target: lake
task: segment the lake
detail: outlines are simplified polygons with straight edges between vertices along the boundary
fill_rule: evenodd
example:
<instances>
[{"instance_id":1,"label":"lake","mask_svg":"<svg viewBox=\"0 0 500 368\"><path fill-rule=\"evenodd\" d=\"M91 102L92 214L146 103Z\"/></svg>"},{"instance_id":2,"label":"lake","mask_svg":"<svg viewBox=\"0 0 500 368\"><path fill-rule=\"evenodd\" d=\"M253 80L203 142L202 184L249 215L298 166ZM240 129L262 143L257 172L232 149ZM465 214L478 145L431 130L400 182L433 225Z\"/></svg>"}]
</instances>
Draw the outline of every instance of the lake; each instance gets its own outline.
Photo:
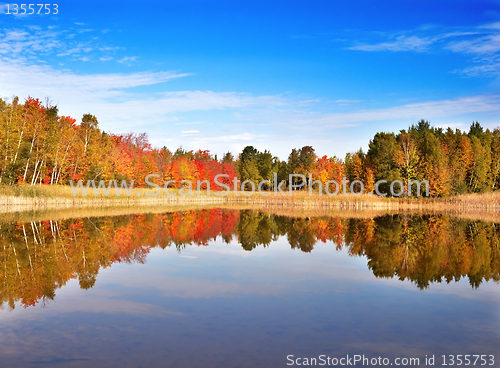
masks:
<instances>
[{"instance_id":1,"label":"lake","mask_svg":"<svg viewBox=\"0 0 500 368\"><path fill-rule=\"evenodd\" d=\"M360 214L358 218L334 217L289 217L248 210L206 209L167 213L20 222L0 222L0 303L0 367L277 367L325 361L331 362L356 355L387 360L419 358L422 367L434 356L436 366L451 362L449 356L466 355L483 355L487 366L500 366L500 338L500 224L452 218L447 216L398 214L369 218Z\"/></svg>"}]
</instances>

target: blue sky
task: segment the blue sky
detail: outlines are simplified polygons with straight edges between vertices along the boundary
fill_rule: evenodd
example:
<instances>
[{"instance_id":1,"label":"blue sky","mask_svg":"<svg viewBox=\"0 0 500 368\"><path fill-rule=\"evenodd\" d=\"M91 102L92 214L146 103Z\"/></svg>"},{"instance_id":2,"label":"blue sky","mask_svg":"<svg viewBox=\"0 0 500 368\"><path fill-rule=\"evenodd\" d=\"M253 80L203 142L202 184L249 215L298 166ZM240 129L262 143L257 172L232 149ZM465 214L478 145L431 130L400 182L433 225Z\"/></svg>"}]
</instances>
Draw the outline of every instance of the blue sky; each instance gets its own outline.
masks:
<instances>
[{"instance_id":1,"label":"blue sky","mask_svg":"<svg viewBox=\"0 0 500 368\"><path fill-rule=\"evenodd\" d=\"M207 149L219 155L228 151L237 154L246 144L270 151L284 160L293 148L311 144L319 155L340 156L361 147L366 150L369 139L378 131L399 131L424 118L433 125L467 130L473 119L492 129L500 125L500 1L288 1L183 1L58 1L58 15L7 15L6 3L0 4L0 97L50 97L63 114L79 119L85 113L95 113L103 130L118 133L147 132L153 144L170 148Z\"/></svg>"}]
</instances>

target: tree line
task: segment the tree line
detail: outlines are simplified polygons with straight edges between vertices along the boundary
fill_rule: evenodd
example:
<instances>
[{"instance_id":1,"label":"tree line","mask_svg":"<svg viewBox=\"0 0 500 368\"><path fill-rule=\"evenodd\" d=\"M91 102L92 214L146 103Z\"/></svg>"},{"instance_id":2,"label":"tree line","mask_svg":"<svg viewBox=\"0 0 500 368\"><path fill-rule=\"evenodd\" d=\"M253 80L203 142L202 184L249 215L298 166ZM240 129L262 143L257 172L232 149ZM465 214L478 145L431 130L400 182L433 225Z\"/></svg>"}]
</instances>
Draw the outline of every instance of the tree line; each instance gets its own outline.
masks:
<instances>
[{"instance_id":1,"label":"tree line","mask_svg":"<svg viewBox=\"0 0 500 368\"><path fill-rule=\"evenodd\" d=\"M226 174L220 182L228 184L236 177L242 182L257 184L265 180L268 189L281 183L286 187L303 181L302 177L294 177L291 184L289 174L302 174L309 181L320 181L324 189L327 182L334 180L340 184L344 177L351 182L358 180L364 183L364 192L373 192L375 183L380 180L388 180L379 187L381 192L389 193L389 183L398 180L406 189L410 180L428 180L429 194L434 197L465 193L477 193L498 190L500 179L500 129L486 130L477 122L472 123L468 132L432 127L428 121L422 120L399 133L379 132L370 140L367 153L361 149L347 154L344 159L317 155L312 145L293 149L286 160L281 160L268 150L258 151L254 146L247 146L236 156L228 152L220 158L206 150L188 151L181 147L175 150L152 147L146 134L113 134L101 130L96 116L86 113L79 122L68 116L60 116L58 107L29 96L22 104L16 96L9 102L0 98L0 184L63 185L80 180L133 180L137 186L146 186L145 177L152 173L160 175L157 185L173 179L178 188L182 180L189 180L195 187L197 181L207 181L215 186L215 175Z\"/></svg>"}]
</instances>

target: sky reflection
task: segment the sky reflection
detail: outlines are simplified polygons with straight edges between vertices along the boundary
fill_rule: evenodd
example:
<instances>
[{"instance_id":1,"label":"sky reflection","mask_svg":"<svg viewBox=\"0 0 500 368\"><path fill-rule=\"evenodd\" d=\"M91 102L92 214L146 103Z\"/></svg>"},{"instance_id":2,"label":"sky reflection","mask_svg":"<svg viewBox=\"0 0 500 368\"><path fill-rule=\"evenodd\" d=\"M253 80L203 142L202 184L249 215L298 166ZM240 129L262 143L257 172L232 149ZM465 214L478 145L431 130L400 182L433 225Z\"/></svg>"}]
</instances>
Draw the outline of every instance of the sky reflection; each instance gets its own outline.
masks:
<instances>
[{"instance_id":1,"label":"sky reflection","mask_svg":"<svg viewBox=\"0 0 500 368\"><path fill-rule=\"evenodd\" d=\"M498 351L499 332L498 305L498 284L487 282L475 291L465 280L450 284L433 284L428 290L418 290L410 282L394 279L376 279L366 265L365 257L350 257L345 249L338 252L332 242L318 243L310 254L291 249L283 237L266 247L247 252L236 243L225 244L219 239L204 247L187 247L180 253L173 248L153 249L144 264L116 264L100 271L95 287L82 291L75 279L57 291L56 299L46 302L45 307L1 311L0 352L3 362L12 367L37 365L78 367L99 366L166 366L173 367L242 366L286 366L286 355L306 356L355 354L423 357L427 354L493 354Z\"/></svg>"}]
</instances>

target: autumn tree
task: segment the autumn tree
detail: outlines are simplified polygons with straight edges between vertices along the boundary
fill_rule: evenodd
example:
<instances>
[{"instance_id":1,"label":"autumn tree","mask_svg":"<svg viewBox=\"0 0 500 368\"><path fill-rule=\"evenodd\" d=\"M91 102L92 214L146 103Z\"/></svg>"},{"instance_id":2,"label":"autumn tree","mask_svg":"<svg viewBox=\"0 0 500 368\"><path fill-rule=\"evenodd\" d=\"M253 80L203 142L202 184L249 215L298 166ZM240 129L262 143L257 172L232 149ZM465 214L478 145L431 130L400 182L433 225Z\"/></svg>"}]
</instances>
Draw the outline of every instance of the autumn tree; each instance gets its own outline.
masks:
<instances>
[{"instance_id":1,"label":"autumn tree","mask_svg":"<svg viewBox=\"0 0 500 368\"><path fill-rule=\"evenodd\" d=\"M408 186L408 181L412 180L417 178L417 174L419 159L416 146L413 141L410 134L403 132L397 138L399 147L395 154L394 161L396 165L400 170L400 174L403 178L405 187L406 189Z\"/></svg>"},{"instance_id":2,"label":"autumn tree","mask_svg":"<svg viewBox=\"0 0 500 368\"><path fill-rule=\"evenodd\" d=\"M370 163L370 167L373 171L376 181L383 180L388 181L379 185L379 191L382 193L389 193L389 183L395 180L401 180L402 178L394 160L397 152L399 148L394 133L376 133L373 139L369 143L369 148L367 154L367 158Z\"/></svg>"}]
</instances>

